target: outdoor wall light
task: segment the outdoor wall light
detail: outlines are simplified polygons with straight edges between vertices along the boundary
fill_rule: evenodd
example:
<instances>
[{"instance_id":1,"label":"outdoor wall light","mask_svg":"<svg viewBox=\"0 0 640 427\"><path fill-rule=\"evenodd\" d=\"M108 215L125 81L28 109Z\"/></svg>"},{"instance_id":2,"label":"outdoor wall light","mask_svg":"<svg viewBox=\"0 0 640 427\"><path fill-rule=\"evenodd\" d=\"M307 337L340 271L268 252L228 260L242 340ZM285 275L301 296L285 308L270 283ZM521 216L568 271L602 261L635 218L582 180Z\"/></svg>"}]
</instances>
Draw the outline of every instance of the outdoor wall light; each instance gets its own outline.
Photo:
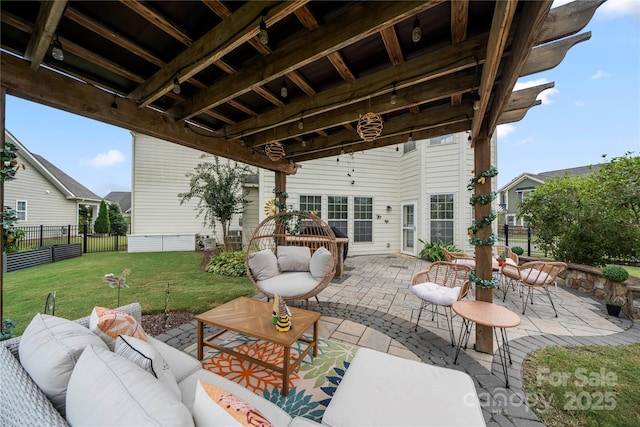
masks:
<instances>
[{"instance_id":1,"label":"outdoor wall light","mask_svg":"<svg viewBox=\"0 0 640 427\"><path fill-rule=\"evenodd\" d=\"M389 213L392 209L392 208L389 204L386 208L386 209Z\"/></svg>"},{"instance_id":2,"label":"outdoor wall light","mask_svg":"<svg viewBox=\"0 0 640 427\"><path fill-rule=\"evenodd\" d=\"M52 55L53 58L59 61L64 61L64 53L62 49L62 46L58 38L57 34L55 40L51 43L53 44Z\"/></svg>"}]
</instances>

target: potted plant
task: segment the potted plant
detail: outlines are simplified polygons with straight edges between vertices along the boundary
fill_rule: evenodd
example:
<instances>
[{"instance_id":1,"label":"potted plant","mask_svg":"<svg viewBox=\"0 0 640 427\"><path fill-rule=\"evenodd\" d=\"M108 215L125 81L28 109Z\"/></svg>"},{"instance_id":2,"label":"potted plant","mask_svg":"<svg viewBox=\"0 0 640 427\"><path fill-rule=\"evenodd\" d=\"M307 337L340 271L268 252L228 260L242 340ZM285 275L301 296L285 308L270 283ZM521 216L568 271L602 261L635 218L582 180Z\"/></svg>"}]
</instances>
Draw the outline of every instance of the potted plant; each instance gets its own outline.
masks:
<instances>
[{"instance_id":1,"label":"potted plant","mask_svg":"<svg viewBox=\"0 0 640 427\"><path fill-rule=\"evenodd\" d=\"M608 281L611 282L611 290L608 297L605 301L608 314L614 316L618 316L625 301L625 289L623 283L629 276L627 271L623 267L615 265L607 265L602 270L603 277Z\"/></svg>"},{"instance_id":2,"label":"potted plant","mask_svg":"<svg viewBox=\"0 0 640 427\"><path fill-rule=\"evenodd\" d=\"M498 257L496 261L497 261L498 265L502 266L506 261L506 251L502 251L502 252L499 257Z\"/></svg>"}]
</instances>

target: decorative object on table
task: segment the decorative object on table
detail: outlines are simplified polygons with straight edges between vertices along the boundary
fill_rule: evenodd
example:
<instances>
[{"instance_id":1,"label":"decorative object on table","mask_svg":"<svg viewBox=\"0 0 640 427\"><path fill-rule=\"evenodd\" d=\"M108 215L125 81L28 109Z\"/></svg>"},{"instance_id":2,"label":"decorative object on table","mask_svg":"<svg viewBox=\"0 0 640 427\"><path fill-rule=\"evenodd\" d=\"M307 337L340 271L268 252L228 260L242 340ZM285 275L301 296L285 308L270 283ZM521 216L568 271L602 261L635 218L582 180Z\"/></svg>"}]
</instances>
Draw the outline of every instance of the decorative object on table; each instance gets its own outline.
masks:
<instances>
[{"instance_id":1,"label":"decorative object on table","mask_svg":"<svg viewBox=\"0 0 640 427\"><path fill-rule=\"evenodd\" d=\"M366 142L370 142L374 140L381 135L383 128L383 121L380 115L373 112L369 112L362 116L361 116L357 124L357 132L360 137Z\"/></svg>"},{"instance_id":2,"label":"decorative object on table","mask_svg":"<svg viewBox=\"0 0 640 427\"><path fill-rule=\"evenodd\" d=\"M292 325L291 322L291 313L284 300L278 294L274 295L273 318L274 324L277 330L281 332L285 332L290 330Z\"/></svg>"},{"instance_id":3,"label":"decorative object on table","mask_svg":"<svg viewBox=\"0 0 640 427\"><path fill-rule=\"evenodd\" d=\"M106 274L103 278L109 285L112 288L118 288L117 303L116 307L120 307L120 289L124 287L127 288L129 287L126 281L126 277L132 272L129 268L123 270L121 276L116 276L112 273Z\"/></svg>"},{"instance_id":4,"label":"decorative object on table","mask_svg":"<svg viewBox=\"0 0 640 427\"><path fill-rule=\"evenodd\" d=\"M628 279L629 274L623 267L616 265L608 265L601 269L604 277L610 286L605 286L605 290L607 287L610 289L607 293L607 297L605 301L608 314L617 317L625 303L626 293L626 287L621 283Z\"/></svg>"},{"instance_id":5,"label":"decorative object on table","mask_svg":"<svg viewBox=\"0 0 640 427\"><path fill-rule=\"evenodd\" d=\"M498 265L502 266L506 261L506 251L503 251L500 255L496 260L498 264Z\"/></svg>"}]
</instances>

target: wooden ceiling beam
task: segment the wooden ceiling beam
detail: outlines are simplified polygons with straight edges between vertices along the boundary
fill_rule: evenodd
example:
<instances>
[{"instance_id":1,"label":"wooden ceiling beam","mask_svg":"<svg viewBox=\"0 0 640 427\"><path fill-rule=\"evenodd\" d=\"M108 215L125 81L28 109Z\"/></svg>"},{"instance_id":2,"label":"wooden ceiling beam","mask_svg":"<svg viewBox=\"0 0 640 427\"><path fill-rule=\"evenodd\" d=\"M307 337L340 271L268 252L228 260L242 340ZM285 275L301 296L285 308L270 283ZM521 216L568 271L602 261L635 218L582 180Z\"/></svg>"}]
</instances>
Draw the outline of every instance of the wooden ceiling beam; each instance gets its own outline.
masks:
<instances>
[{"instance_id":1,"label":"wooden ceiling beam","mask_svg":"<svg viewBox=\"0 0 640 427\"><path fill-rule=\"evenodd\" d=\"M566 55L569 49L579 43L591 39L591 31L573 36L532 49L521 71L520 76L521 77L533 74L553 68L560 64Z\"/></svg>"},{"instance_id":2,"label":"wooden ceiling beam","mask_svg":"<svg viewBox=\"0 0 640 427\"><path fill-rule=\"evenodd\" d=\"M290 103L281 108L268 111L255 118L251 118L226 128L225 135L249 135L296 121L303 111L306 118L327 112L345 105L351 104L384 94L390 93L393 88L393 82L396 82L396 90L430 80L465 69L471 69L475 72L476 58L482 62L486 54L486 35L480 35L453 46L449 46L427 54L421 57L406 61L399 65L385 69L352 82L337 86L319 93L314 96ZM371 89L378 88L377 92Z\"/></svg>"},{"instance_id":3,"label":"wooden ceiling beam","mask_svg":"<svg viewBox=\"0 0 640 427\"><path fill-rule=\"evenodd\" d=\"M555 83L551 82L540 85L516 91L513 91L505 107L504 112L524 108L534 104L538 95L543 91L554 87Z\"/></svg>"},{"instance_id":4,"label":"wooden ceiling beam","mask_svg":"<svg viewBox=\"0 0 640 427\"><path fill-rule=\"evenodd\" d=\"M486 61L483 67L478 92L480 99L478 109L474 111L471 134L472 139L479 135L480 128L488 108L494 84L502 58L504 54L507 43L512 22L514 18L517 5L517 0L505 0L496 2L487 45L487 52Z\"/></svg>"},{"instance_id":5,"label":"wooden ceiling beam","mask_svg":"<svg viewBox=\"0 0 640 427\"><path fill-rule=\"evenodd\" d=\"M311 31L312 31L319 27L319 24L307 6L303 6L294 12L295 15L304 27Z\"/></svg>"},{"instance_id":6,"label":"wooden ceiling beam","mask_svg":"<svg viewBox=\"0 0 640 427\"><path fill-rule=\"evenodd\" d=\"M505 58L505 63L503 67L500 84L495 88L493 103L488 113L488 134L490 138L511 95L516 82L521 74L526 61L535 43L536 37L543 25L554 0L542 0L537 1L525 2L519 20L518 29L514 36L509 57Z\"/></svg>"},{"instance_id":7,"label":"wooden ceiling beam","mask_svg":"<svg viewBox=\"0 0 640 427\"><path fill-rule=\"evenodd\" d=\"M38 68L42 62L51 43L67 3L67 0L57 0L41 2L34 28L24 54L24 58L30 61L32 70Z\"/></svg>"},{"instance_id":8,"label":"wooden ceiling beam","mask_svg":"<svg viewBox=\"0 0 640 427\"><path fill-rule=\"evenodd\" d=\"M355 81L355 77L345 62L340 52L336 51L328 55L327 58L329 60L336 70L345 81L350 82Z\"/></svg>"},{"instance_id":9,"label":"wooden ceiling beam","mask_svg":"<svg viewBox=\"0 0 640 427\"><path fill-rule=\"evenodd\" d=\"M536 106L541 105L542 102L539 100L535 100L532 104L524 108L518 109L509 110L505 110L500 116L497 123L498 125L503 124L515 122L522 120L527 113L530 109Z\"/></svg>"},{"instance_id":10,"label":"wooden ceiling beam","mask_svg":"<svg viewBox=\"0 0 640 427\"><path fill-rule=\"evenodd\" d=\"M283 107L285 105L283 101L281 100L275 95L265 88L260 86L253 88L253 92L254 91L268 101L279 107Z\"/></svg>"},{"instance_id":11,"label":"wooden ceiling beam","mask_svg":"<svg viewBox=\"0 0 640 427\"><path fill-rule=\"evenodd\" d=\"M156 11L153 10L138 0L121 0L121 3L164 32L168 34L186 46L190 46L193 42L190 36L185 33L174 24Z\"/></svg>"},{"instance_id":12,"label":"wooden ceiling beam","mask_svg":"<svg viewBox=\"0 0 640 427\"><path fill-rule=\"evenodd\" d=\"M190 99L176 105L166 112L178 120L192 117L207 109L218 105L276 79L280 78L287 73L298 69L379 31L385 27L401 21L418 12L439 4L443 0L432 0L424 3L404 2L374 2L357 4L337 18L312 32L306 37L296 39L246 68L238 72L231 78L223 78L207 89L196 94Z\"/></svg>"},{"instance_id":13,"label":"wooden ceiling beam","mask_svg":"<svg viewBox=\"0 0 640 427\"><path fill-rule=\"evenodd\" d=\"M241 162L271 170L279 170L289 174L296 172L288 161L272 162L267 157L251 155L251 150L241 146L240 141L231 141L216 135L204 136L189 129L185 129L184 125L151 108L140 109L135 102L121 98L117 99L118 108L115 114L110 110L114 95L105 91L45 68L30 70L28 62L3 52L0 55L0 65L3 71L0 75L0 84L7 88L7 93L14 96L130 130L224 157L234 159Z\"/></svg>"},{"instance_id":14,"label":"wooden ceiling beam","mask_svg":"<svg viewBox=\"0 0 640 427\"><path fill-rule=\"evenodd\" d=\"M386 49L390 59L392 65L397 65L404 62L404 58L400 44L394 27L393 25L385 28L380 31L381 36Z\"/></svg>"},{"instance_id":15,"label":"wooden ceiling beam","mask_svg":"<svg viewBox=\"0 0 640 427\"><path fill-rule=\"evenodd\" d=\"M291 80L291 82L297 86L310 97L316 93L315 89L311 86L301 74L296 71L291 72L285 75Z\"/></svg>"},{"instance_id":16,"label":"wooden ceiling beam","mask_svg":"<svg viewBox=\"0 0 640 427\"><path fill-rule=\"evenodd\" d=\"M451 2L451 39L453 44L459 43L463 41L467 38L468 14L468 9L469 5L468 0L460 0ZM460 105L462 101L462 95L454 95L451 99L451 106Z\"/></svg>"},{"instance_id":17,"label":"wooden ceiling beam","mask_svg":"<svg viewBox=\"0 0 640 427\"><path fill-rule=\"evenodd\" d=\"M542 29L538 32L535 45L539 45L575 34L586 26L590 21L598 7L603 4L606 0L579 0L551 9L548 14Z\"/></svg>"},{"instance_id":18,"label":"wooden ceiling beam","mask_svg":"<svg viewBox=\"0 0 640 427\"><path fill-rule=\"evenodd\" d=\"M451 94L467 92L475 83L475 70L469 69L401 89L397 91L397 101L395 105L390 104L388 94L382 95L339 107L329 113L305 117L303 131L298 128L297 121L281 126L248 136L243 136L243 140L247 146L263 145L268 140L282 140L297 137L307 138L309 134L320 130L348 124L358 120L359 115L368 109L382 115L392 112L414 107L427 102L431 102L450 97Z\"/></svg>"}]
</instances>

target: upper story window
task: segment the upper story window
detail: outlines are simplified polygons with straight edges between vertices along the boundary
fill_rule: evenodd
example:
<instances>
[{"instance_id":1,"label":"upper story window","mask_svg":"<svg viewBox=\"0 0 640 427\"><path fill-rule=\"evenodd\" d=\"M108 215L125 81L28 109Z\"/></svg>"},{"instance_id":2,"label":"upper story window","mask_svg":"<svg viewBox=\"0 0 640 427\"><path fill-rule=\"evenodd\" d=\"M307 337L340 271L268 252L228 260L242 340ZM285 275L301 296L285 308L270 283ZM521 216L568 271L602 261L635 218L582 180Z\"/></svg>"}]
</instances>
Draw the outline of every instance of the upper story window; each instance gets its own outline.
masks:
<instances>
[{"instance_id":1,"label":"upper story window","mask_svg":"<svg viewBox=\"0 0 640 427\"><path fill-rule=\"evenodd\" d=\"M322 197L320 196L304 195L300 195L300 210L303 211L313 212L315 214L319 217L322 217L321 212L321 201Z\"/></svg>"},{"instance_id":2,"label":"upper story window","mask_svg":"<svg viewBox=\"0 0 640 427\"><path fill-rule=\"evenodd\" d=\"M534 192L534 188L523 188L521 189L517 189L516 192L518 197L518 201L521 202L524 200Z\"/></svg>"},{"instance_id":3,"label":"upper story window","mask_svg":"<svg viewBox=\"0 0 640 427\"><path fill-rule=\"evenodd\" d=\"M27 201L23 200L17 200L16 203L16 209L17 219L21 221L26 221L27 219Z\"/></svg>"},{"instance_id":4,"label":"upper story window","mask_svg":"<svg viewBox=\"0 0 640 427\"><path fill-rule=\"evenodd\" d=\"M443 136L437 137L429 139L429 145L437 145L450 144L454 142L453 135L447 135Z\"/></svg>"}]
</instances>

